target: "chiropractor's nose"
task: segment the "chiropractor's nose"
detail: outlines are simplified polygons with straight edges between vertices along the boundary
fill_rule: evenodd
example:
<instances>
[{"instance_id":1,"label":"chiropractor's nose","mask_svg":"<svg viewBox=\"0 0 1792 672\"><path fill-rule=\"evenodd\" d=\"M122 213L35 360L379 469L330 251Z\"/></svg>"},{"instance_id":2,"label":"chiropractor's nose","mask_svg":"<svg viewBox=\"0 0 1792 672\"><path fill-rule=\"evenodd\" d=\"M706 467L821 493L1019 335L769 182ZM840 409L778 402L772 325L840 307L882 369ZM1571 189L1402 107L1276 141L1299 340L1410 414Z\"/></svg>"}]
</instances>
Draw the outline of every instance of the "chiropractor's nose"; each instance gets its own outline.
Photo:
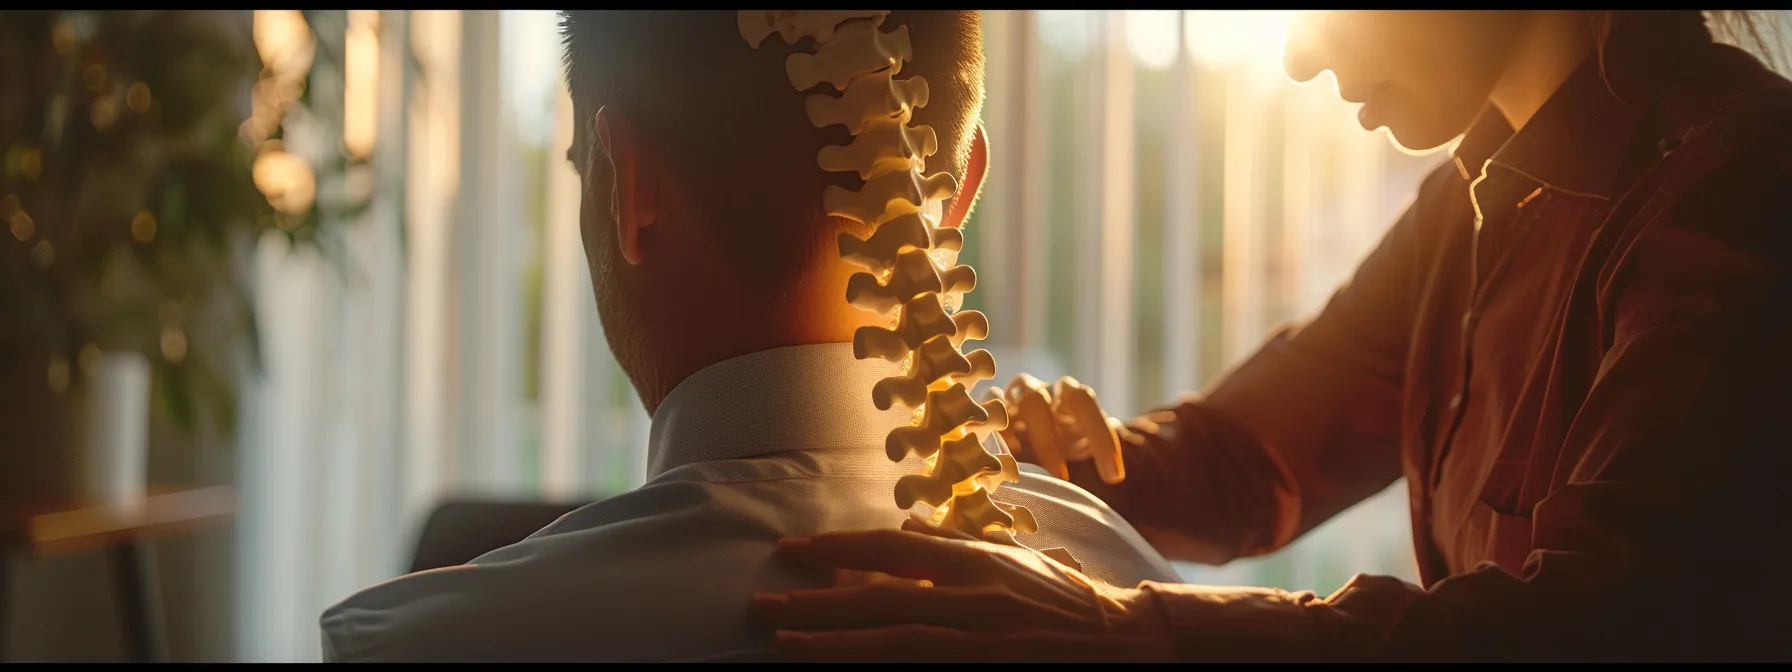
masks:
<instances>
[{"instance_id":1,"label":"chiropractor's nose","mask_svg":"<svg viewBox=\"0 0 1792 672\"><path fill-rule=\"evenodd\" d=\"M1284 51L1284 70L1289 77L1298 82L1308 82L1324 70L1321 50L1323 46L1322 26L1328 12L1317 10L1296 11L1289 20Z\"/></svg>"}]
</instances>

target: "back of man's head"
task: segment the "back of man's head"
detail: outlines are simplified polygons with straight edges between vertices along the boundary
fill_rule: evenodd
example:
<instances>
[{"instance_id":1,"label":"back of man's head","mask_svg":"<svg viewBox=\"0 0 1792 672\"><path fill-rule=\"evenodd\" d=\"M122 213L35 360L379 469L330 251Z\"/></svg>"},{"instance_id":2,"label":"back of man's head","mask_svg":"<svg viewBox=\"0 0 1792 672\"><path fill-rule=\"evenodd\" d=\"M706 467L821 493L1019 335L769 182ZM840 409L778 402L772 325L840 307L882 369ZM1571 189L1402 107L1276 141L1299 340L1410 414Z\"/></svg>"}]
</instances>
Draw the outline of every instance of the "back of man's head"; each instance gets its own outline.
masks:
<instances>
[{"instance_id":1,"label":"back of man's head","mask_svg":"<svg viewBox=\"0 0 1792 672\"><path fill-rule=\"evenodd\" d=\"M863 183L853 174L823 172L815 159L823 145L850 143L851 137L843 127L815 128L805 114L804 94L794 90L785 72L785 59L794 50L774 36L755 50L740 36L736 11L568 11L561 13L568 81L577 120L588 120L605 107L624 112L644 142L662 159L684 201L680 204L732 262L741 281L775 293L835 256L835 237L842 230L868 235L856 224L825 216L820 195L830 183L857 190ZM929 103L915 113L913 124L932 126L938 135L939 152L927 160L927 172L949 171L962 183L983 95L983 61L978 13L970 11L892 11L880 30L908 25L914 56L897 78L924 76L930 87ZM808 92L839 95L823 84ZM581 123L578 143L591 142ZM795 49L813 49L806 37Z\"/></svg>"}]
</instances>

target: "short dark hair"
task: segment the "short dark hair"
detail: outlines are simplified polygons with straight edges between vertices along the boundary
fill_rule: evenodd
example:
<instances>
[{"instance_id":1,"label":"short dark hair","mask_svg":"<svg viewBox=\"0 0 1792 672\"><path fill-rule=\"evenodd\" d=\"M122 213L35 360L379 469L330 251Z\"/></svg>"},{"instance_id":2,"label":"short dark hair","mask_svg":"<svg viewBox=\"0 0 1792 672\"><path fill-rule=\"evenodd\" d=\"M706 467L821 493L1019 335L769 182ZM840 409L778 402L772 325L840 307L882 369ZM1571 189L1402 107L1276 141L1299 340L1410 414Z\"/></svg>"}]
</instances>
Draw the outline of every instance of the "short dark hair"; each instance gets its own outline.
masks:
<instances>
[{"instance_id":1,"label":"short dark hair","mask_svg":"<svg viewBox=\"0 0 1792 672\"><path fill-rule=\"evenodd\" d=\"M742 250L741 269L747 278L781 287L823 256L835 254L834 237L843 229L867 236L861 225L825 216L820 199L827 184L856 189L863 184L854 174L822 172L815 157L825 144L848 144L852 139L843 127L815 128L806 117L803 95L794 90L785 73L785 59L794 49L774 35L754 51L739 34L736 11L645 10L635 11L569 10L560 12L566 75L577 119L587 120L605 105L622 110L684 180L685 198L723 244ZM914 56L897 77L925 76L931 89L928 104L916 112L913 123L931 125L938 135L940 151L927 161L928 172L949 171L962 182L983 95L983 60L979 16L975 11L892 11L879 30L908 25ZM574 144L590 141L581 122ZM813 49L807 37L794 48Z\"/></svg>"}]
</instances>

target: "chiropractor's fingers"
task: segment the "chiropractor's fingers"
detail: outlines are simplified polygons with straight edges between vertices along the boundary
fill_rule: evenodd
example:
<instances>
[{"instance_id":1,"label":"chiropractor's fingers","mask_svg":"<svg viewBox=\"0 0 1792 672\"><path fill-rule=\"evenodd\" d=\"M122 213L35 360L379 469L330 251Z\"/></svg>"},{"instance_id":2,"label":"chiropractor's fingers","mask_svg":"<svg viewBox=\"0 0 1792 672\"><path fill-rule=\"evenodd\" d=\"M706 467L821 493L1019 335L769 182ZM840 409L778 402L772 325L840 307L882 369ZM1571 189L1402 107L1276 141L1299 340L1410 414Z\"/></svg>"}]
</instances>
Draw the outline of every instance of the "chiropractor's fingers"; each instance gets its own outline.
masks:
<instances>
[{"instance_id":1,"label":"chiropractor's fingers","mask_svg":"<svg viewBox=\"0 0 1792 672\"><path fill-rule=\"evenodd\" d=\"M861 586L879 584L895 584L925 586L930 586L931 582L921 581L874 572L844 570L836 570L833 587Z\"/></svg>"},{"instance_id":2,"label":"chiropractor's fingers","mask_svg":"<svg viewBox=\"0 0 1792 672\"><path fill-rule=\"evenodd\" d=\"M1073 612L1102 613L1101 597L1087 577L1032 550L1022 547L970 542L939 536L892 529L874 529L857 531L825 533L806 538L788 538L779 541L778 555L787 561L815 570L856 570L928 582L939 587L995 587Z\"/></svg>"},{"instance_id":3,"label":"chiropractor's fingers","mask_svg":"<svg viewBox=\"0 0 1792 672\"><path fill-rule=\"evenodd\" d=\"M1029 375L1021 374L1007 388L1009 404L1013 407L1012 419L1018 419L1021 425L1014 431L1022 436L1022 440L1034 462L1058 478L1068 478L1066 446L1058 431L1058 424L1052 406L1051 394L1044 383Z\"/></svg>"},{"instance_id":4,"label":"chiropractor's fingers","mask_svg":"<svg viewBox=\"0 0 1792 672\"><path fill-rule=\"evenodd\" d=\"M1058 478L1069 479L1069 463L1093 460L1102 482L1116 484L1124 481L1125 473L1119 438L1120 422L1106 414L1099 404L1094 391L1071 377L1065 377L1050 386L1029 375L1021 374L1008 384L1004 395L1011 410L1010 425L999 434L1017 458L1039 465Z\"/></svg>"},{"instance_id":5,"label":"chiropractor's fingers","mask_svg":"<svg viewBox=\"0 0 1792 672\"><path fill-rule=\"evenodd\" d=\"M983 391L984 400L1000 400L1009 412L1008 422L994 433L1000 437L1000 443L1005 450L1016 459L1020 461L1030 462L1029 452L1022 439L1021 435L1017 430L1022 423L1016 416L1017 409L1013 401L1005 388L991 386Z\"/></svg>"},{"instance_id":6,"label":"chiropractor's fingers","mask_svg":"<svg viewBox=\"0 0 1792 672\"><path fill-rule=\"evenodd\" d=\"M1031 450L1026 446L1023 436L1016 428L1016 424L1012 420L1008 427L998 432L1003 444L1014 458L1019 461L1031 463L1034 459Z\"/></svg>"},{"instance_id":7,"label":"chiropractor's fingers","mask_svg":"<svg viewBox=\"0 0 1792 672\"><path fill-rule=\"evenodd\" d=\"M1124 480L1125 475L1116 424L1100 407L1093 390L1066 376L1058 381L1053 390L1059 417L1074 427L1074 432L1087 446L1089 454L1094 460L1103 481L1109 484L1116 484Z\"/></svg>"},{"instance_id":8,"label":"chiropractor's fingers","mask_svg":"<svg viewBox=\"0 0 1792 672\"><path fill-rule=\"evenodd\" d=\"M901 526L902 530L924 534L941 538L965 541L980 541L980 539L962 531L949 529L929 524L918 516L911 515L909 519L905 520Z\"/></svg>"},{"instance_id":9,"label":"chiropractor's fingers","mask_svg":"<svg viewBox=\"0 0 1792 672\"><path fill-rule=\"evenodd\" d=\"M918 516L912 515L900 525L902 530L919 533L946 539L961 541L981 541L1009 546L1020 546L1019 542L1011 534L994 531L978 536L966 532L933 525Z\"/></svg>"},{"instance_id":10,"label":"chiropractor's fingers","mask_svg":"<svg viewBox=\"0 0 1792 672\"><path fill-rule=\"evenodd\" d=\"M1002 447L1017 461L1030 463L1034 461L1031 450L1026 444L1025 437L1018 429L1024 424L1018 417L1018 409L1015 403L1016 397L1010 396L1006 388L991 387L984 390L984 396L989 399L999 399L1007 406L1010 412L1009 422L1001 429L996 432Z\"/></svg>"},{"instance_id":11,"label":"chiropractor's fingers","mask_svg":"<svg viewBox=\"0 0 1792 672\"><path fill-rule=\"evenodd\" d=\"M825 569L841 569L876 572L943 585L980 583L991 561L986 552L977 546L933 534L924 534L892 529L868 530L819 534L812 537L780 540L778 551L780 556L802 565Z\"/></svg>"}]
</instances>

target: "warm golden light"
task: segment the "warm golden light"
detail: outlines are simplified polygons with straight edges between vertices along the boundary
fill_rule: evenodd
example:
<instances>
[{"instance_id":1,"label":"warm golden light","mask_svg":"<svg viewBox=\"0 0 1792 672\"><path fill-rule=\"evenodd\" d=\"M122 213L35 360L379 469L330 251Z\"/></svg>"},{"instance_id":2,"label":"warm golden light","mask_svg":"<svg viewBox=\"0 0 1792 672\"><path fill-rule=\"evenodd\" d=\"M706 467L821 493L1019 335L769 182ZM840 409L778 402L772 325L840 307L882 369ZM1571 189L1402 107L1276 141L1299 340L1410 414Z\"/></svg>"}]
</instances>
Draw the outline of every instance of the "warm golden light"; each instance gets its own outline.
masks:
<instances>
[{"instance_id":1,"label":"warm golden light","mask_svg":"<svg viewBox=\"0 0 1792 672\"><path fill-rule=\"evenodd\" d=\"M23 211L17 196L9 194L4 199L0 199L0 222L5 222L15 238L22 242L28 241L35 232L35 223L30 216Z\"/></svg>"},{"instance_id":2,"label":"warm golden light","mask_svg":"<svg viewBox=\"0 0 1792 672\"><path fill-rule=\"evenodd\" d=\"M315 176L310 166L304 160L269 143L270 147L256 158L252 171L254 182L277 210L289 214L301 214L308 210L315 198L316 192Z\"/></svg>"},{"instance_id":3,"label":"warm golden light","mask_svg":"<svg viewBox=\"0 0 1792 672\"><path fill-rule=\"evenodd\" d=\"M117 121L119 114L118 106L109 98L101 98L94 101L90 109L91 122L97 130L104 131L109 130Z\"/></svg>"},{"instance_id":4,"label":"warm golden light","mask_svg":"<svg viewBox=\"0 0 1792 672\"><path fill-rule=\"evenodd\" d=\"M152 102L151 91L145 83L138 82L131 85L127 90L126 99L127 106L134 112L141 114L148 111Z\"/></svg>"},{"instance_id":5,"label":"warm golden light","mask_svg":"<svg viewBox=\"0 0 1792 672\"><path fill-rule=\"evenodd\" d=\"M158 224L156 218L150 212L139 212L133 219L130 226L132 236L139 243L147 243L153 240L156 233Z\"/></svg>"},{"instance_id":6,"label":"warm golden light","mask_svg":"<svg viewBox=\"0 0 1792 672\"><path fill-rule=\"evenodd\" d=\"M239 129L240 136L250 147L258 147L279 128L287 106L299 99L315 53L315 39L301 13L295 10L255 10L253 32L256 47L264 65L263 79L252 88L252 114Z\"/></svg>"},{"instance_id":7,"label":"warm golden light","mask_svg":"<svg viewBox=\"0 0 1792 672\"><path fill-rule=\"evenodd\" d=\"M58 54L66 57L73 53L77 37L74 25L66 18L57 20L52 29L52 38L53 44Z\"/></svg>"},{"instance_id":8,"label":"warm golden light","mask_svg":"<svg viewBox=\"0 0 1792 672\"><path fill-rule=\"evenodd\" d=\"M13 214L10 220L10 230L17 240L24 242L29 240L34 235L35 229L35 223L29 215L21 211Z\"/></svg>"},{"instance_id":9,"label":"warm golden light","mask_svg":"<svg viewBox=\"0 0 1792 672\"><path fill-rule=\"evenodd\" d=\"M344 90L345 110L343 133L344 146L355 157L365 157L371 154L376 140L378 70L379 66L378 10L350 10L345 49L345 86Z\"/></svg>"},{"instance_id":10,"label":"warm golden light","mask_svg":"<svg viewBox=\"0 0 1792 672\"><path fill-rule=\"evenodd\" d=\"M47 240L43 240L38 242L32 249L30 254L33 261L37 266L41 270L49 268L55 262L55 250L53 245Z\"/></svg>"},{"instance_id":11,"label":"warm golden light","mask_svg":"<svg viewBox=\"0 0 1792 672\"><path fill-rule=\"evenodd\" d=\"M187 350L188 343L184 331L176 327L169 327L164 329L160 341L161 351L166 361L177 364L184 360Z\"/></svg>"},{"instance_id":12,"label":"warm golden light","mask_svg":"<svg viewBox=\"0 0 1792 672\"><path fill-rule=\"evenodd\" d=\"M21 153L19 160L20 171L27 181L35 181L41 173L43 165L42 160L42 150L35 148L30 148Z\"/></svg>"},{"instance_id":13,"label":"warm golden light","mask_svg":"<svg viewBox=\"0 0 1792 672\"><path fill-rule=\"evenodd\" d=\"M1174 63L1179 47L1180 36L1176 22L1178 15L1177 10L1125 10L1127 44L1135 59L1148 68L1167 69Z\"/></svg>"},{"instance_id":14,"label":"warm golden light","mask_svg":"<svg viewBox=\"0 0 1792 672\"><path fill-rule=\"evenodd\" d=\"M1185 17L1189 48L1196 59L1212 67L1242 66L1263 69L1280 68L1289 20L1292 12L1287 10L1190 10Z\"/></svg>"},{"instance_id":15,"label":"warm golden light","mask_svg":"<svg viewBox=\"0 0 1792 672\"><path fill-rule=\"evenodd\" d=\"M281 78L302 74L309 67L314 48L314 42L309 27L299 10L255 10L253 20L253 38L265 66Z\"/></svg>"}]
</instances>

